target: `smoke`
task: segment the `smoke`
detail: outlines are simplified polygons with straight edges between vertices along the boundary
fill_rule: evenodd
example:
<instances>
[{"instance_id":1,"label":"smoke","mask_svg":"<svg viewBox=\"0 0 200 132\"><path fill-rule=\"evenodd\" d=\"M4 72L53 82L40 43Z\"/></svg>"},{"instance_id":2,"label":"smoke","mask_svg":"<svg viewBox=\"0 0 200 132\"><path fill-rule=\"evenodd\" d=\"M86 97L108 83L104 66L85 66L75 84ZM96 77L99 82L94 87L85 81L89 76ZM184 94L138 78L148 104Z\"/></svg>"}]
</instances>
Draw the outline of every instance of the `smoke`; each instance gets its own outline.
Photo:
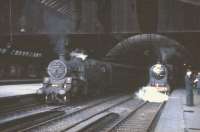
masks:
<instances>
[{"instance_id":1,"label":"smoke","mask_svg":"<svg viewBox=\"0 0 200 132\"><path fill-rule=\"evenodd\" d=\"M49 33L49 37L52 45L53 43L54 47L54 51L58 54L64 54L65 52L65 45L68 46L68 34L73 32L74 30L74 23L71 18L72 17L66 16L62 16L58 14L55 13L57 12L51 12L47 10L45 10L44 13L44 18L45 32L46 30L48 35Z\"/></svg>"},{"instance_id":2,"label":"smoke","mask_svg":"<svg viewBox=\"0 0 200 132\"><path fill-rule=\"evenodd\" d=\"M69 45L67 44L68 38L67 37L63 35L58 35L60 36L56 35L49 35L51 45L52 44L53 44L54 50L54 51L57 55L61 54L65 54L65 45Z\"/></svg>"},{"instance_id":3,"label":"smoke","mask_svg":"<svg viewBox=\"0 0 200 132\"><path fill-rule=\"evenodd\" d=\"M79 53L72 51L70 54L71 57L74 57L82 59L84 61L86 58L87 60L88 55L87 55L83 53Z\"/></svg>"},{"instance_id":4,"label":"smoke","mask_svg":"<svg viewBox=\"0 0 200 132\"><path fill-rule=\"evenodd\" d=\"M41 33L47 35L48 35L50 42L53 45L55 53L59 54L63 54L65 51L65 45L67 46L69 41L68 38L69 33L71 33L74 31L75 25L74 18L71 18L75 16L73 13L71 15L67 15L61 14L54 9L51 9L51 8L41 4L39 1L33 0L26 0L24 4L24 8L22 10L22 15L19 19L19 25L24 28L27 32L32 32ZM68 6L69 5L71 4L69 3L73 1L67 1L65 2Z\"/></svg>"},{"instance_id":5,"label":"smoke","mask_svg":"<svg viewBox=\"0 0 200 132\"><path fill-rule=\"evenodd\" d=\"M162 93L158 91L157 90L155 87L147 86L143 87L136 93L137 98L138 98L145 101L154 102L159 102L157 103L162 102L169 100L168 99L168 95Z\"/></svg>"},{"instance_id":6,"label":"smoke","mask_svg":"<svg viewBox=\"0 0 200 132\"><path fill-rule=\"evenodd\" d=\"M177 51L176 53L176 48L174 47L161 47L159 48L161 56L161 61L165 63L169 63L168 62L172 57L176 57Z\"/></svg>"}]
</instances>

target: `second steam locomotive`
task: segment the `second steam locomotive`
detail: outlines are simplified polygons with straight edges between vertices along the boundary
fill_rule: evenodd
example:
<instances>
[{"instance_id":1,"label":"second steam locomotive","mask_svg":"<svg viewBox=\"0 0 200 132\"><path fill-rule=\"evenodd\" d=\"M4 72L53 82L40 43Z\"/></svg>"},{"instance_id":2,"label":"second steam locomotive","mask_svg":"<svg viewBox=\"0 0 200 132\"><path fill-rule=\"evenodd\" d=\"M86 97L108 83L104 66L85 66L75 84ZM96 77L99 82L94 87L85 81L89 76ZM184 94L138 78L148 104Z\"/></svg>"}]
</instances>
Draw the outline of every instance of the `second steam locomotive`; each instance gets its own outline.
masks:
<instances>
[{"instance_id":1,"label":"second steam locomotive","mask_svg":"<svg viewBox=\"0 0 200 132\"><path fill-rule=\"evenodd\" d=\"M139 70L139 69L132 66L125 65L112 63L103 61L99 61L92 59L87 59L86 55L79 53L75 53L71 52L71 58L67 60L64 56L60 56L60 58L52 61L49 64L47 70L49 77L44 78L43 87L38 90L38 94L39 94L45 97L46 102L57 102L62 103L69 102L73 98L83 96L95 96L104 93L124 91L129 91L138 85L141 79L143 70Z\"/></svg>"},{"instance_id":2,"label":"second steam locomotive","mask_svg":"<svg viewBox=\"0 0 200 132\"><path fill-rule=\"evenodd\" d=\"M150 68L149 73L149 85L156 88L159 92L166 93L167 95L170 90L170 84L169 86L170 79L167 67L165 65L158 63L154 65Z\"/></svg>"}]
</instances>

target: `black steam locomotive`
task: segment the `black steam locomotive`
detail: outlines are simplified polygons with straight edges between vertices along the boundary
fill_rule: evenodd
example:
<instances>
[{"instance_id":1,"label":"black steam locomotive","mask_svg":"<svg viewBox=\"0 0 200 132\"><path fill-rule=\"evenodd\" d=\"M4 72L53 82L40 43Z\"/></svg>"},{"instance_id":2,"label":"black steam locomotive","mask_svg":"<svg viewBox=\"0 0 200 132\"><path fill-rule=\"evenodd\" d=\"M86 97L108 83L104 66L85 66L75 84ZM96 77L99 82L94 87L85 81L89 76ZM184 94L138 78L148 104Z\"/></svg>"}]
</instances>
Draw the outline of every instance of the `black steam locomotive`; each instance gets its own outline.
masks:
<instances>
[{"instance_id":1,"label":"black steam locomotive","mask_svg":"<svg viewBox=\"0 0 200 132\"><path fill-rule=\"evenodd\" d=\"M133 90L138 83L142 76L141 71L144 71L130 66L120 64L116 64L107 62L99 61L92 59L86 59L86 57L80 54L74 53L68 61L62 55L59 59L51 61L48 66L47 70L49 77L44 78L43 87L38 90L38 94L44 96L47 103L52 102L65 103L76 97L87 96L93 96L98 95L103 93L114 92L126 91Z\"/></svg>"},{"instance_id":2,"label":"black steam locomotive","mask_svg":"<svg viewBox=\"0 0 200 132\"><path fill-rule=\"evenodd\" d=\"M167 67L165 65L158 63L154 65L150 68L149 73L149 85L156 88L159 92L166 93L166 94L169 93L170 89L169 82L169 76Z\"/></svg>"}]
</instances>

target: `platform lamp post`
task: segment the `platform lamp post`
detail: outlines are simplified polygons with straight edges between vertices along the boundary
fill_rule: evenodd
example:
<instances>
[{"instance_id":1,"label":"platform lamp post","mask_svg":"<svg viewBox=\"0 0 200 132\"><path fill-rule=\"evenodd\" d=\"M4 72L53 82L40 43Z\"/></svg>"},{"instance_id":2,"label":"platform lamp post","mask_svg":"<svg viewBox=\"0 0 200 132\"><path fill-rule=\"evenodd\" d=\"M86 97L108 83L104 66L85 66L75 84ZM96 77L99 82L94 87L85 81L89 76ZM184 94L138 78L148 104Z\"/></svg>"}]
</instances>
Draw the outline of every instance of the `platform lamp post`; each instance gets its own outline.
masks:
<instances>
[{"instance_id":1,"label":"platform lamp post","mask_svg":"<svg viewBox=\"0 0 200 132\"><path fill-rule=\"evenodd\" d=\"M6 54L9 54L10 56L12 46L13 44L13 31L12 16L12 0L9 0L9 41L6 45Z\"/></svg>"}]
</instances>

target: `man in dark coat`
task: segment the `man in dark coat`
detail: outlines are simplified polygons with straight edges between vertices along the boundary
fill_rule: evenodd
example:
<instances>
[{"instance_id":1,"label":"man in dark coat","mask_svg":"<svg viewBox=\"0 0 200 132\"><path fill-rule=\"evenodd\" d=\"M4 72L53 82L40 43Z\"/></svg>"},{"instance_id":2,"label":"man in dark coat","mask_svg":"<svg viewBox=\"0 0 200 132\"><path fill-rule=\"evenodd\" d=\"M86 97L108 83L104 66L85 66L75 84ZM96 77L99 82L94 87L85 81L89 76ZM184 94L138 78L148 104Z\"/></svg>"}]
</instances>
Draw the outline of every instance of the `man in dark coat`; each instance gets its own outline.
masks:
<instances>
[{"instance_id":1,"label":"man in dark coat","mask_svg":"<svg viewBox=\"0 0 200 132\"><path fill-rule=\"evenodd\" d=\"M192 71L188 70L187 70L185 78L185 82L186 94L186 105L189 106L193 106L193 84Z\"/></svg>"},{"instance_id":2,"label":"man in dark coat","mask_svg":"<svg viewBox=\"0 0 200 132\"><path fill-rule=\"evenodd\" d=\"M195 84L196 82L197 94L200 95L200 73L199 71L194 82Z\"/></svg>"}]
</instances>

